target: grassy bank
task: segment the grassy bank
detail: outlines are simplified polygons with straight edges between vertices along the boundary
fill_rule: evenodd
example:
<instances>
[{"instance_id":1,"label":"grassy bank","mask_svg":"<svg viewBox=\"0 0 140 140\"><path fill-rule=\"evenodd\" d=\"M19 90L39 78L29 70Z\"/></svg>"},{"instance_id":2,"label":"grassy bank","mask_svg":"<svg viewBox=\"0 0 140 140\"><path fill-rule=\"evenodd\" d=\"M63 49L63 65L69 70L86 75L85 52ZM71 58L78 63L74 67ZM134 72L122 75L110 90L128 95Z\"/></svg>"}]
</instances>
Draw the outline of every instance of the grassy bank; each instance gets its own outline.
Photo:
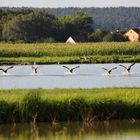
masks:
<instances>
[{"instance_id":1,"label":"grassy bank","mask_svg":"<svg viewBox=\"0 0 140 140\"><path fill-rule=\"evenodd\" d=\"M58 43L54 43L48 44L50 43L44 44L0 44L0 64L11 64L28 63L32 64L35 61L39 64L68 63L98 63L127 62L131 62L133 61L140 62L140 44L138 43L132 43L128 42L120 43L114 43L116 42L110 43L105 42L103 43L79 43L74 45L72 44ZM87 59L84 58L86 57Z\"/></svg>"},{"instance_id":2,"label":"grassy bank","mask_svg":"<svg viewBox=\"0 0 140 140\"><path fill-rule=\"evenodd\" d=\"M0 123L25 122L44 122L75 121L80 121L89 122L99 120L104 121L102 120L125 119L140 119L140 88L103 88L99 89L53 89L45 90L41 89L31 90L0 90Z\"/></svg>"},{"instance_id":3,"label":"grassy bank","mask_svg":"<svg viewBox=\"0 0 140 140\"><path fill-rule=\"evenodd\" d=\"M93 58L90 60L84 60L83 57L76 57L78 56L70 57L66 57L68 56L62 57L27 57L11 58L0 58L0 65L13 65L24 64L22 65L27 64L33 64L35 62L38 64L82 64L99 63L126 63L135 62L139 63L140 61L140 55L135 56L129 55L121 55L123 56L119 55L101 56L97 55L99 56L90 56Z\"/></svg>"}]
</instances>

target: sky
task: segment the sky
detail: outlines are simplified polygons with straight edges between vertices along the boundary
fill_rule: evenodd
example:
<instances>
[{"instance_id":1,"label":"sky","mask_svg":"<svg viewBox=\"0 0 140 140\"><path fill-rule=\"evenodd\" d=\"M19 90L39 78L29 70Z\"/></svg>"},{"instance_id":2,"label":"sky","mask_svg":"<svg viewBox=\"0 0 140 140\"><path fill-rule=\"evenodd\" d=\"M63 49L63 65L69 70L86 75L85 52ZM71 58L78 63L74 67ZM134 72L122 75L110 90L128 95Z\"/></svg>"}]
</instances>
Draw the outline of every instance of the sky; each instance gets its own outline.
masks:
<instances>
[{"instance_id":1,"label":"sky","mask_svg":"<svg viewBox=\"0 0 140 140\"><path fill-rule=\"evenodd\" d=\"M121 6L128 7L140 7L140 0L0 0L0 7L36 7L43 8L48 7L52 8L61 7L117 7Z\"/></svg>"}]
</instances>

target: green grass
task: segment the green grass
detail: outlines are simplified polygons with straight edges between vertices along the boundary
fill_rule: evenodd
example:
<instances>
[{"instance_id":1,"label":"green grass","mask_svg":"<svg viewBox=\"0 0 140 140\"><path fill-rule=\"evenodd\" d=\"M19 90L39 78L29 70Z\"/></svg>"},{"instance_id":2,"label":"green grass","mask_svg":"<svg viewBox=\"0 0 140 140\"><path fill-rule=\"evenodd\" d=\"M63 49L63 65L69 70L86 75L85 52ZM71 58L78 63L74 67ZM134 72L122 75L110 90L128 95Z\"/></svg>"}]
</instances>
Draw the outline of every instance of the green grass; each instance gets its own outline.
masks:
<instances>
[{"instance_id":1,"label":"green grass","mask_svg":"<svg viewBox=\"0 0 140 140\"><path fill-rule=\"evenodd\" d=\"M34 44L0 44L0 64L10 64L29 63L31 64L36 61L39 64L44 64L65 63L106 63L111 62L109 63L116 62L131 62L133 61L140 62L140 43L136 43L124 42L123 43L113 42L107 43L109 42L105 42L101 43L78 43L74 45L73 44L59 43L54 43L38 44L40 43ZM92 57L92 59L88 60L84 60L83 58L84 56L88 57Z\"/></svg>"},{"instance_id":2,"label":"green grass","mask_svg":"<svg viewBox=\"0 0 140 140\"><path fill-rule=\"evenodd\" d=\"M88 122L100 120L127 119L140 119L140 88L102 88L100 89L53 89L45 90L41 89L27 90L0 90L0 123L23 122L28 122L32 121L37 122L41 122L72 121L81 121Z\"/></svg>"},{"instance_id":3,"label":"green grass","mask_svg":"<svg viewBox=\"0 0 140 140\"><path fill-rule=\"evenodd\" d=\"M0 65L5 65L5 64L9 65L24 64L22 65L27 64L33 64L35 62L38 64L81 64L98 63L124 63L129 62L127 63L132 62L140 62L140 55L135 56L129 55L110 55L106 56L92 56L92 61L88 60L85 61L81 59L83 57L76 57L78 56L72 57L66 57L68 56L62 57L27 57L11 58L0 58Z\"/></svg>"},{"instance_id":4,"label":"green grass","mask_svg":"<svg viewBox=\"0 0 140 140\"><path fill-rule=\"evenodd\" d=\"M128 42L120 43L113 42L107 43L108 42L105 42L101 43L80 43L73 45L74 44L58 43L54 43L38 44L40 43L34 44L0 44L0 56L3 57L41 57L46 56L55 57L70 56L74 56L93 55L135 55L140 54L140 44L138 43L132 43Z\"/></svg>"}]
</instances>

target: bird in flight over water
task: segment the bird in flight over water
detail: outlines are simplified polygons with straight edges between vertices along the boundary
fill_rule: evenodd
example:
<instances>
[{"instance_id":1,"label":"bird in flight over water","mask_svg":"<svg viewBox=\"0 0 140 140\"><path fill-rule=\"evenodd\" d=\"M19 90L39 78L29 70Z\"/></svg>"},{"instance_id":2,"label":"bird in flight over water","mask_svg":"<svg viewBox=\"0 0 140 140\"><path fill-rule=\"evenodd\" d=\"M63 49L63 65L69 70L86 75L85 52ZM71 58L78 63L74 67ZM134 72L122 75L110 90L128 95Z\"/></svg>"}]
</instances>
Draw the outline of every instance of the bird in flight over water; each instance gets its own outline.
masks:
<instances>
[{"instance_id":1,"label":"bird in flight over water","mask_svg":"<svg viewBox=\"0 0 140 140\"><path fill-rule=\"evenodd\" d=\"M8 70L13 68L15 66L11 66L9 67L5 68L7 69L0 68L1 72L2 70L4 74L7 74Z\"/></svg>"},{"instance_id":2,"label":"bird in flight over water","mask_svg":"<svg viewBox=\"0 0 140 140\"><path fill-rule=\"evenodd\" d=\"M133 65L135 65L135 63L132 63L127 67L123 65L118 65L124 68L125 70L125 72L130 73L130 71Z\"/></svg>"},{"instance_id":3,"label":"bird in flight over water","mask_svg":"<svg viewBox=\"0 0 140 140\"><path fill-rule=\"evenodd\" d=\"M37 74L39 72L37 71L39 67L32 66L32 74Z\"/></svg>"},{"instance_id":4,"label":"bird in flight over water","mask_svg":"<svg viewBox=\"0 0 140 140\"><path fill-rule=\"evenodd\" d=\"M72 68L70 68L66 66L62 66L67 69L68 69L71 74L73 73L73 70L79 68L81 66L77 66Z\"/></svg>"},{"instance_id":5,"label":"bird in flight over water","mask_svg":"<svg viewBox=\"0 0 140 140\"><path fill-rule=\"evenodd\" d=\"M103 69L108 72L106 73L109 75L111 75L112 70L118 69L116 68L118 67L114 67L110 69L109 69L102 67L102 69Z\"/></svg>"}]
</instances>

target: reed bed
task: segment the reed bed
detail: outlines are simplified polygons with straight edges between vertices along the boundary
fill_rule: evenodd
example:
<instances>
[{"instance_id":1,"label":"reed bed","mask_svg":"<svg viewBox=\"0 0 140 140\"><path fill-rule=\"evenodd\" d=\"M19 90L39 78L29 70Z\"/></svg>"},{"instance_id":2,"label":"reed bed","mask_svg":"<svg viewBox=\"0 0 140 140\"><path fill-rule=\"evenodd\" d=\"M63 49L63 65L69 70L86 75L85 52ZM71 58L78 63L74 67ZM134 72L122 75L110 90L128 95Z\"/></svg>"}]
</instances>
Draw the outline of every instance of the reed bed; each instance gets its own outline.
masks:
<instances>
[{"instance_id":1,"label":"reed bed","mask_svg":"<svg viewBox=\"0 0 140 140\"><path fill-rule=\"evenodd\" d=\"M39 64L59 64L59 63L63 64L67 63L71 64L76 63L106 63L127 62L140 62L140 44L138 43L123 42L123 43L114 42L106 43L108 42L105 42L101 43L80 43L74 44L58 43L54 43L38 44L40 43L34 44L0 44L0 65L9 64L31 64L35 62Z\"/></svg>"},{"instance_id":2,"label":"reed bed","mask_svg":"<svg viewBox=\"0 0 140 140\"><path fill-rule=\"evenodd\" d=\"M101 43L80 43L74 44L58 43L54 43L38 44L40 43L34 44L0 44L0 56L3 57L41 57L48 56L52 57L77 56L87 56L92 55L90 56L99 55L139 55L140 53L140 44L138 43L134 43L126 42L120 43L112 42L110 43L105 42Z\"/></svg>"},{"instance_id":3,"label":"reed bed","mask_svg":"<svg viewBox=\"0 0 140 140\"><path fill-rule=\"evenodd\" d=\"M73 121L93 122L94 121L107 121L117 119L121 120L126 119L134 121L136 119L140 119L140 88L103 88L99 89L53 89L45 90L41 89L19 90L0 90L0 123L6 123L29 122L50 122L54 123L64 121L72 122Z\"/></svg>"},{"instance_id":4,"label":"reed bed","mask_svg":"<svg viewBox=\"0 0 140 140\"><path fill-rule=\"evenodd\" d=\"M109 55L103 56L98 55L94 56L90 56L93 58L90 60L84 60L83 57L76 57L78 56L70 57L66 56L62 57L27 57L11 58L0 58L0 65L16 65L21 64L19 65L23 64L24 65L29 64L33 64L35 62L38 64L84 64L101 63L124 63L129 62L127 63L134 62L140 62L140 55L135 56L131 55Z\"/></svg>"}]
</instances>

